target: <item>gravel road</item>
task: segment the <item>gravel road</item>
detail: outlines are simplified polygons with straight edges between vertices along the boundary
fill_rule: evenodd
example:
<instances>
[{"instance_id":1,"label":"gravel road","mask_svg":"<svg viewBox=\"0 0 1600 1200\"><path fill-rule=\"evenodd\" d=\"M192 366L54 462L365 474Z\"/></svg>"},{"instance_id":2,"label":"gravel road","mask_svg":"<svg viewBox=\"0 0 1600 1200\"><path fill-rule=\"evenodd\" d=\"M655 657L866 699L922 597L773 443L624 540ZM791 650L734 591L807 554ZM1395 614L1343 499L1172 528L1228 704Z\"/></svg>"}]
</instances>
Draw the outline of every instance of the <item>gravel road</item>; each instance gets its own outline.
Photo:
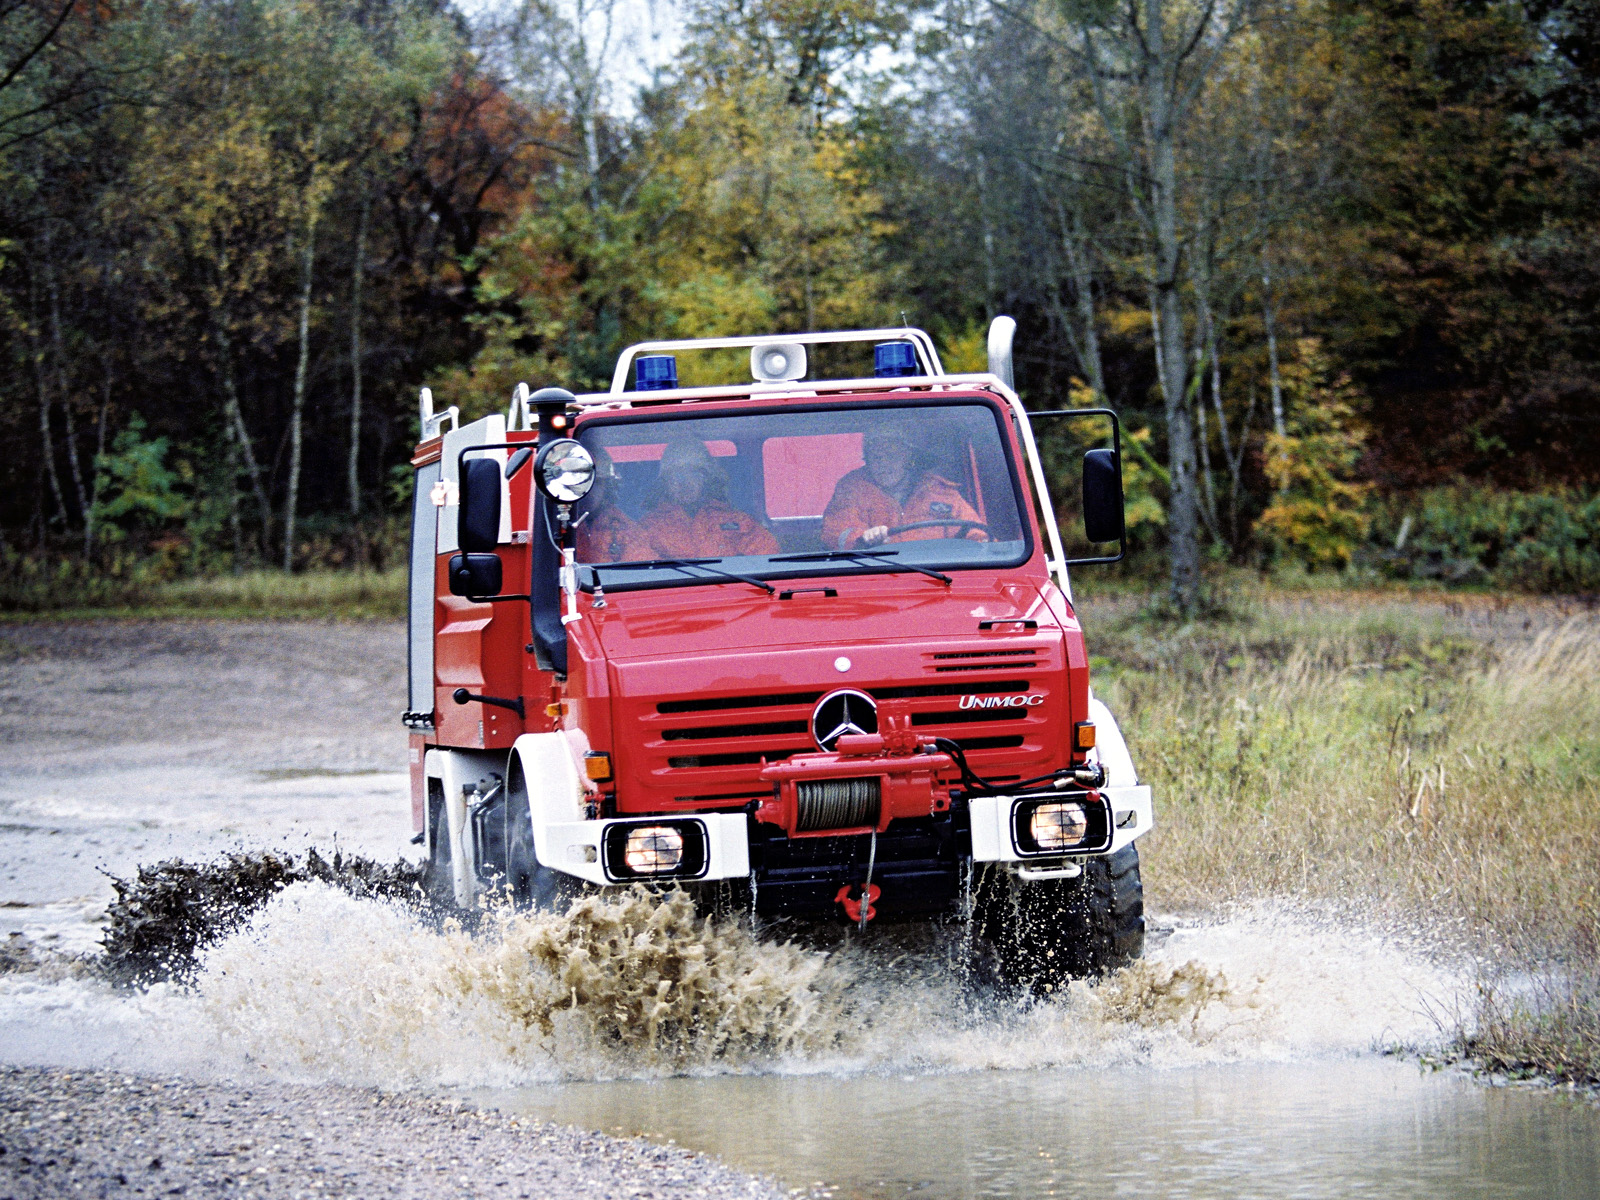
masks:
<instances>
[{"instance_id":1,"label":"gravel road","mask_svg":"<svg viewBox=\"0 0 1600 1200\"><path fill-rule=\"evenodd\" d=\"M789 1194L776 1186L675 1147L609 1137L412 1096L389 1096L367 1090L254 1083L244 1086L199 1083L179 1078L139 1078L112 1073L0 1068L0 1200L127 1196L394 1197L609 1198L722 1197L767 1200Z\"/></svg>"},{"instance_id":2,"label":"gravel road","mask_svg":"<svg viewBox=\"0 0 1600 1200\"><path fill-rule=\"evenodd\" d=\"M105 872L129 878L139 865L175 856L206 860L233 849L345 848L383 861L413 853L405 765L403 628L396 623L108 622L0 626L0 737L8 747L0 782L0 1065L0 1134L0 1198L92 1196L776 1196L776 1187L682 1150L452 1107L433 1097L251 1080L246 1084L104 1069L138 1048L142 1034L135 1014L90 1036L80 1006L110 1003L63 956L93 952L112 891Z\"/></svg>"}]
</instances>

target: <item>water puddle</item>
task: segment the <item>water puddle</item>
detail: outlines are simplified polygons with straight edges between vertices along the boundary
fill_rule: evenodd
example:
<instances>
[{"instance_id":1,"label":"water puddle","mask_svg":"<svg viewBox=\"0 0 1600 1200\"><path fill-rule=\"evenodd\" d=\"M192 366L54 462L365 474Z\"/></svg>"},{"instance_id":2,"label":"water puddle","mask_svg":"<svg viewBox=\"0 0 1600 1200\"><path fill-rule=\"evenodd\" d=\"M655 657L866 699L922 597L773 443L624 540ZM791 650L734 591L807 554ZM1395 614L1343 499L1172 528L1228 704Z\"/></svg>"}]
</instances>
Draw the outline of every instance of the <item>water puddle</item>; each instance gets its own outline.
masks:
<instances>
[{"instance_id":1,"label":"water puddle","mask_svg":"<svg viewBox=\"0 0 1600 1200\"><path fill-rule=\"evenodd\" d=\"M1600 1196L1600 1107L1518 1089L1491 1089L1453 1075L1424 1075L1413 1065L1368 1058L1160 1069L1128 1066L910 1076L689 1078L477 1092L472 1098L513 1111L624 1135L641 1135L717 1155L736 1167L853 1200L905 1197L935 1200L1092 1194L1122 1197L1260 1198L1404 1198L1521 1197L1562 1200Z\"/></svg>"},{"instance_id":2,"label":"water puddle","mask_svg":"<svg viewBox=\"0 0 1600 1200\"><path fill-rule=\"evenodd\" d=\"M407 878L370 863L335 887L326 873L281 886L255 868L149 893L123 925L154 937L171 908L174 944L188 956L198 912L232 913L216 938L150 987L119 988L89 968L23 962L0 978L0 1060L441 1091L574 1124L677 1141L803 1188L819 1182L843 1196L1033 1196L1073 1190L1089 1180L1120 1195L1248 1196L1477 1195L1600 1196L1600 1110L1522 1091L1493 1090L1378 1055L1386 1047L1424 1047L1441 1039L1437 1017L1465 1002L1465 976L1410 945L1316 910L1273 904L1171 926L1140 964L1038 1003L1008 997L961 968L971 958L957 930L900 934L887 930L807 946L756 935L741 921L700 917L685 898L633 894L581 902L565 917L496 912L470 931L384 894Z\"/></svg>"}]
</instances>

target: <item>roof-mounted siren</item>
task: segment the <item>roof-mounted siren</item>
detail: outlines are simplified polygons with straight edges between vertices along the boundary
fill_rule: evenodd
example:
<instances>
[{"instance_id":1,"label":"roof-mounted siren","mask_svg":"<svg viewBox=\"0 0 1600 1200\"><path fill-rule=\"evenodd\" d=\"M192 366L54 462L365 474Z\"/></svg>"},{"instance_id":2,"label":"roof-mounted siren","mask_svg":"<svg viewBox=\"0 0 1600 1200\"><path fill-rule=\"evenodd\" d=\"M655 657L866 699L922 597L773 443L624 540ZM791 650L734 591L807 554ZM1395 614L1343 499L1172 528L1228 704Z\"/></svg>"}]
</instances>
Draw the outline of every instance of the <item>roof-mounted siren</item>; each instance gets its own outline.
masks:
<instances>
[{"instance_id":1,"label":"roof-mounted siren","mask_svg":"<svg viewBox=\"0 0 1600 1200\"><path fill-rule=\"evenodd\" d=\"M768 343L753 346L751 350L750 367L753 379L758 382L769 383L798 381L805 376L807 369L807 357L804 345L799 343Z\"/></svg>"},{"instance_id":2,"label":"roof-mounted siren","mask_svg":"<svg viewBox=\"0 0 1600 1200\"><path fill-rule=\"evenodd\" d=\"M890 341L876 344L874 348L874 377L884 378L917 376L922 373L917 361L915 346L910 341Z\"/></svg>"},{"instance_id":3,"label":"roof-mounted siren","mask_svg":"<svg viewBox=\"0 0 1600 1200\"><path fill-rule=\"evenodd\" d=\"M989 372L997 377L1009 388L1015 390L1012 349L1016 326L1013 318L1003 315L995 317L989 329L987 341L987 351Z\"/></svg>"},{"instance_id":4,"label":"roof-mounted siren","mask_svg":"<svg viewBox=\"0 0 1600 1200\"><path fill-rule=\"evenodd\" d=\"M673 355L639 356L635 361L635 391L673 390L678 387L676 359Z\"/></svg>"}]
</instances>

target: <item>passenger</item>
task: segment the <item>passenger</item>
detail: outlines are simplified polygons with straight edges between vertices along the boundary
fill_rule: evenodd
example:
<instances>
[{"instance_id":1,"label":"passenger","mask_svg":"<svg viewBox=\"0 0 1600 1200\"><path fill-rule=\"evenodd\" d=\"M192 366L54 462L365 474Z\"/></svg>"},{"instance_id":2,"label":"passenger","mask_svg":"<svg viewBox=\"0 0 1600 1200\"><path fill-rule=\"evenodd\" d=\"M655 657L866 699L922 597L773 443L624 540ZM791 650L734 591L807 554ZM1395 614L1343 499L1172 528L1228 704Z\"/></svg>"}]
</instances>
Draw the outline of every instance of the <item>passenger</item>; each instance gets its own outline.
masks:
<instances>
[{"instance_id":1,"label":"passenger","mask_svg":"<svg viewBox=\"0 0 1600 1200\"><path fill-rule=\"evenodd\" d=\"M642 521L642 530L651 543L655 557L688 558L719 557L776 553L780 546L773 534L753 517L729 505L725 498L725 478L702 442L697 439L684 438L669 442L662 454L658 501Z\"/></svg>"},{"instance_id":2,"label":"passenger","mask_svg":"<svg viewBox=\"0 0 1600 1200\"><path fill-rule=\"evenodd\" d=\"M590 563L609 562L646 561L656 556L642 527L622 509L619 501L620 481L613 459L604 448L595 448L594 455L596 470L595 483L584 503L584 513L576 529L575 544L577 561Z\"/></svg>"},{"instance_id":3,"label":"passenger","mask_svg":"<svg viewBox=\"0 0 1600 1200\"><path fill-rule=\"evenodd\" d=\"M884 542L952 538L987 538L983 530L963 526L960 522L979 522L979 516L952 482L930 470L919 469L916 444L909 428L899 421L887 421L867 429L863 441L864 465L841 478L823 517L822 542L829 550L872 547ZM891 535L890 530L908 524L947 518L951 523L947 527L929 526Z\"/></svg>"}]
</instances>

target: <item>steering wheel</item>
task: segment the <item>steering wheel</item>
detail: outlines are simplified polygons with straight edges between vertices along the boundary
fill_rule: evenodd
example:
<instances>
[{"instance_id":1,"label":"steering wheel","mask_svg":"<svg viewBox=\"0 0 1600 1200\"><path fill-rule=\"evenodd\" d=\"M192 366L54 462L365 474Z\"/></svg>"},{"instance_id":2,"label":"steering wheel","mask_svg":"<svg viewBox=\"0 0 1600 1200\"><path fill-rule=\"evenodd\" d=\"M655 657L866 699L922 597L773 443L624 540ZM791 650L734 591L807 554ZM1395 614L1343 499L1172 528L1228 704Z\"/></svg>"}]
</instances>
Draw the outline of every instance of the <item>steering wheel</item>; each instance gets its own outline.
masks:
<instances>
[{"instance_id":1,"label":"steering wheel","mask_svg":"<svg viewBox=\"0 0 1600 1200\"><path fill-rule=\"evenodd\" d=\"M924 519L889 528L885 537L885 541L900 533L923 528L936 527L947 529L957 527L961 531L955 536L962 537L967 530L974 529L982 531L986 540L993 540L988 525L984 522L951 518L947 519Z\"/></svg>"}]
</instances>

